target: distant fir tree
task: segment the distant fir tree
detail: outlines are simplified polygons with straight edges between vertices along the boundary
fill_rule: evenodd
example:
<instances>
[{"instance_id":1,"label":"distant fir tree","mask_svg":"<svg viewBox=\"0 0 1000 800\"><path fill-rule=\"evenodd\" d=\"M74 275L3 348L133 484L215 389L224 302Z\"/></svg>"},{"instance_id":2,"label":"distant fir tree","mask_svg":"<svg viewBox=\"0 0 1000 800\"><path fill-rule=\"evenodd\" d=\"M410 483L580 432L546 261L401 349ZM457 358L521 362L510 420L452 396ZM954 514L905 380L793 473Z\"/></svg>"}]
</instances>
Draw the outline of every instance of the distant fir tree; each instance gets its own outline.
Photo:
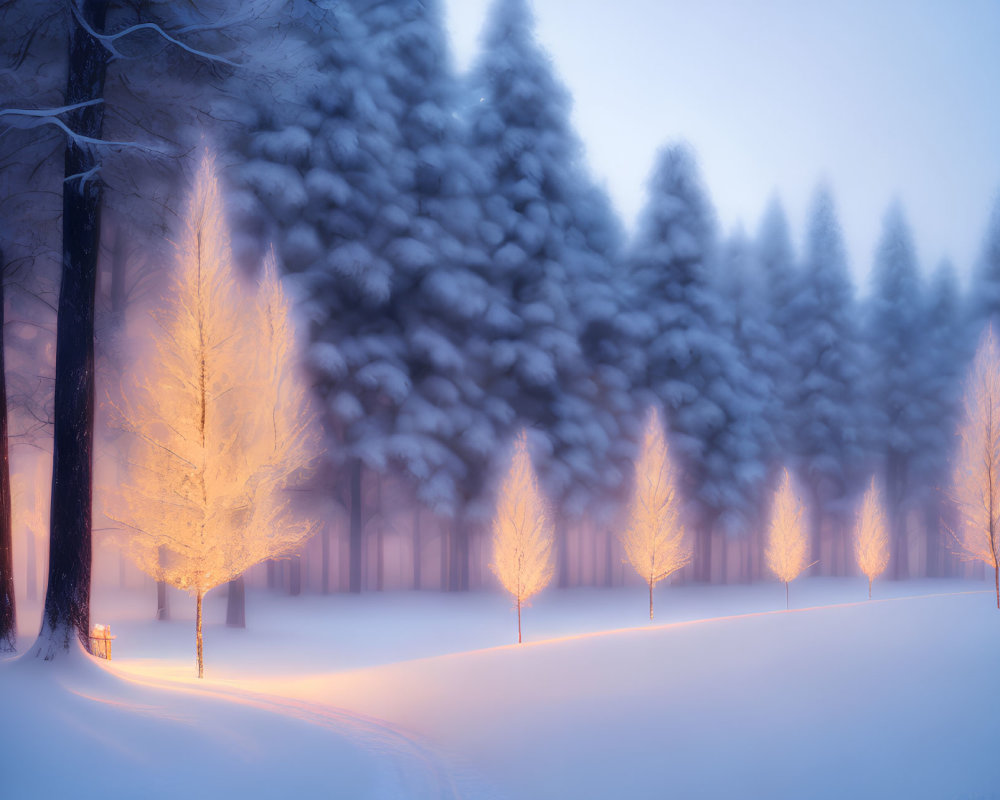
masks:
<instances>
[{"instance_id":1,"label":"distant fir tree","mask_svg":"<svg viewBox=\"0 0 1000 800\"><path fill-rule=\"evenodd\" d=\"M744 508L747 488L762 479L760 440L754 434L755 419L762 411L749 387L749 375L729 337L719 295L710 271L715 245L713 214L704 193L692 154L683 146L673 146L662 150L649 182L649 195L630 257L630 279L638 317L643 320L640 348L647 358L643 384L662 406L670 429L670 445L681 467L681 490L696 517L695 573L700 580L710 580L712 531L725 514Z\"/></svg>"},{"instance_id":2,"label":"distant fir tree","mask_svg":"<svg viewBox=\"0 0 1000 800\"><path fill-rule=\"evenodd\" d=\"M835 521L842 524L863 455L864 379L853 289L847 269L844 245L830 190L822 188L814 200L808 232L803 267L787 325L795 374L789 409L792 428L794 453L799 475L811 494L811 561L819 562L823 524ZM834 564L819 566L830 571L849 562L849 542L842 525L834 546Z\"/></svg>"},{"instance_id":3,"label":"distant fir tree","mask_svg":"<svg viewBox=\"0 0 1000 800\"><path fill-rule=\"evenodd\" d=\"M985 326L992 321L996 325L1000 319L1000 193L998 193L991 212L983 242L981 254L973 272L969 319L970 325L970 335L973 349Z\"/></svg>"},{"instance_id":4,"label":"distant fir tree","mask_svg":"<svg viewBox=\"0 0 1000 800\"><path fill-rule=\"evenodd\" d=\"M913 469L917 492L922 499L923 517L927 540L927 573L931 576L944 575L954 562L947 554L951 540L944 530L956 527L951 517L953 509L945 490L950 480L950 466L957 447L956 427L961 404L962 383L973 354L973 343L968 336L968 323L964 314L965 306L954 267L946 260L937 269L931 277L922 305L924 331L922 356L927 423L918 430L919 444Z\"/></svg>"},{"instance_id":5,"label":"distant fir tree","mask_svg":"<svg viewBox=\"0 0 1000 800\"><path fill-rule=\"evenodd\" d=\"M770 375L775 390L771 400L770 418L777 449L781 456L778 463L771 465L772 478L779 464L786 462L793 450L793 429L790 412L793 406L797 389L797 370L792 355L794 322L797 315L796 303L801 282L792 246L786 215L778 199L770 202L762 220L754 244L755 261L758 266L763 291L766 320L775 338L774 348L769 353L770 363L765 371Z\"/></svg>"},{"instance_id":6,"label":"distant fir tree","mask_svg":"<svg viewBox=\"0 0 1000 800\"><path fill-rule=\"evenodd\" d=\"M480 231L490 269L487 279L504 297L505 306L491 307L482 322L490 340L488 394L505 400L515 411L519 423L545 432L552 452L538 452L536 463L540 480L559 512L557 572L561 586L568 580L564 520L601 507L600 502L622 486L627 445L621 429L631 403L628 381L618 361L621 353L612 343L620 306L619 276L613 271L620 243L619 227L605 196L593 186L585 169L581 144L570 124L570 96L553 75L551 63L535 41L533 19L525 0L496 0L485 32L482 54L472 73L468 115L469 145L476 161L485 166L488 186L483 198L484 218Z\"/></svg>"},{"instance_id":7,"label":"distant fir tree","mask_svg":"<svg viewBox=\"0 0 1000 800\"><path fill-rule=\"evenodd\" d=\"M899 204L893 204L886 214L872 272L872 291L867 304L866 334L870 364L868 383L872 405L870 442L881 464L891 539L893 573L896 578L908 577L906 517L914 486L912 471L921 443L919 436L924 427L938 424L928 414L927 352L925 346L927 321L923 314L921 287L912 236Z\"/></svg>"}]
</instances>

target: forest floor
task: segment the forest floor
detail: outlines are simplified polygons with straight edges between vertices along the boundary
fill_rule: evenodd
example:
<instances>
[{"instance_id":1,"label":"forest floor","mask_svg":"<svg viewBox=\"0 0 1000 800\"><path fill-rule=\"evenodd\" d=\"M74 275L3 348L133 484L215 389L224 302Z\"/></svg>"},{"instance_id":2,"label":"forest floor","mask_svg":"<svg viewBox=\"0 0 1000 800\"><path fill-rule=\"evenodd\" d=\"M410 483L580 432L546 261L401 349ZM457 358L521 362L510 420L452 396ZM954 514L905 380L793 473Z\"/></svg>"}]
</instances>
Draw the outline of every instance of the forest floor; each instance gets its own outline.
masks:
<instances>
[{"instance_id":1,"label":"forest floor","mask_svg":"<svg viewBox=\"0 0 1000 800\"><path fill-rule=\"evenodd\" d=\"M655 621L650 623L644 588L547 590L524 613L525 645L516 645L516 616L504 595L421 592L289 597L259 589L247 592L247 630L226 629L224 591L206 599L205 680L195 679L193 602L172 594L172 621L155 622L155 590L96 589L91 618L111 625L116 637L111 663L76 654L58 666L24 658L0 663L0 797L14 799L54 796L95 797L387 798L774 798L1000 798L1000 690L1000 619L990 582L947 580L875 582L875 599L868 602L865 579L811 578L791 584L791 612L785 612L782 585L657 587ZM22 612L21 650L29 649L35 624L31 607Z\"/></svg>"}]
</instances>

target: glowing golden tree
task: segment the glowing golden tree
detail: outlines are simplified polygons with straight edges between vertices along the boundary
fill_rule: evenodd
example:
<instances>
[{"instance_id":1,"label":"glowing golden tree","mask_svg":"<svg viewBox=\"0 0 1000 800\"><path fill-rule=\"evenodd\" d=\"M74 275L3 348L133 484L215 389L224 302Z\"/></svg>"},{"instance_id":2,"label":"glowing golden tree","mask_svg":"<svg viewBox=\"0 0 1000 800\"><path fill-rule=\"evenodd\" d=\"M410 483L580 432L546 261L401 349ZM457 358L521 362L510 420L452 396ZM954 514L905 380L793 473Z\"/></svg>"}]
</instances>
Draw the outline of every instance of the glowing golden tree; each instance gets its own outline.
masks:
<instances>
[{"instance_id":1,"label":"glowing golden tree","mask_svg":"<svg viewBox=\"0 0 1000 800\"><path fill-rule=\"evenodd\" d=\"M803 520L804 508L801 500L794 491L790 474L786 468L781 482L775 493L770 519L769 534L765 555L769 567L779 580L784 582L786 590L786 610L789 606L789 583L810 565L806 563L808 548L807 534Z\"/></svg>"},{"instance_id":2,"label":"glowing golden tree","mask_svg":"<svg viewBox=\"0 0 1000 800\"><path fill-rule=\"evenodd\" d=\"M889 560L889 543L885 515L876 481L873 476L870 486L865 494L858 514L855 533L855 553L859 569L869 578L868 596L871 600L873 580L885 570Z\"/></svg>"},{"instance_id":3,"label":"glowing golden tree","mask_svg":"<svg viewBox=\"0 0 1000 800\"><path fill-rule=\"evenodd\" d=\"M621 539L627 558L635 570L648 583L650 620L654 618L653 589L658 582L686 565L691 560L691 549L687 543L681 517L680 503L675 486L673 471L659 414L653 408L649 414L639 459L636 463L635 478L628 525Z\"/></svg>"},{"instance_id":4,"label":"glowing golden tree","mask_svg":"<svg viewBox=\"0 0 1000 800\"><path fill-rule=\"evenodd\" d=\"M971 368L964 399L964 415L959 429L960 443L954 471L953 490L959 517L959 530L956 538L962 555L969 560L981 560L994 570L997 606L1000 610L1000 351L990 325L983 336Z\"/></svg>"},{"instance_id":5,"label":"glowing golden tree","mask_svg":"<svg viewBox=\"0 0 1000 800\"><path fill-rule=\"evenodd\" d=\"M284 490L291 478L311 461L311 442L301 421L296 391L288 387L283 365L288 356L287 306L281 303L273 264L268 265L258 304L243 290L234 272L213 159L206 153L196 177L185 222L177 246L177 261L170 292L153 316L159 330L152 340L153 351L135 359L132 382L123 387L123 399L118 409L122 427L131 434L128 476L113 499L109 515L131 534L126 539L129 554L144 571L196 596L197 675L203 677L202 600L206 591L243 573L250 565L296 548L309 532L309 526L287 520Z\"/></svg>"},{"instance_id":6,"label":"glowing golden tree","mask_svg":"<svg viewBox=\"0 0 1000 800\"><path fill-rule=\"evenodd\" d=\"M548 513L546 504L539 489L528 451L526 434L522 432L516 440L511 466L500 488L495 516L493 522L493 563L489 566L504 587L516 600L518 620L518 643L522 642L521 629L521 609L531 597L546 587L551 579L554 571L553 552L554 529Z\"/></svg>"}]
</instances>

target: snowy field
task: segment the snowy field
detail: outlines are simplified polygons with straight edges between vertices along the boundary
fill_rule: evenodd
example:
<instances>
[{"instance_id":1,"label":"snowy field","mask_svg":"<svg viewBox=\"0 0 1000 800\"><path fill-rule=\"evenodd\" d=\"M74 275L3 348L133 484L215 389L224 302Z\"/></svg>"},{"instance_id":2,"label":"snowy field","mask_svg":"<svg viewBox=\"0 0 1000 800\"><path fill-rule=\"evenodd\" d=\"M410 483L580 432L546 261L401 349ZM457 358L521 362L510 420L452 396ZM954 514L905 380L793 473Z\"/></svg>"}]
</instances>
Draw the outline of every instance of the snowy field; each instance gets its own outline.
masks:
<instances>
[{"instance_id":1,"label":"snowy field","mask_svg":"<svg viewBox=\"0 0 1000 800\"><path fill-rule=\"evenodd\" d=\"M876 601L866 602L865 580L823 578L792 583L793 612L784 612L784 587L773 583L739 587L661 586L656 592L657 620L649 624L644 589L548 590L524 614L525 645L517 646L515 614L500 594L444 595L430 592L290 597L250 591L245 632L224 627L224 593L206 600L205 681L195 679L193 602L172 594L172 622L151 621L155 591L100 591L94 596L93 620L111 623L117 637L111 664L81 655L55 668L23 659L0 663L0 796L6 800L52 797L557 798L1000 798L1000 690L1000 618L987 583L971 581L876 583ZM34 625L30 608L22 616L21 649L30 646Z\"/></svg>"}]
</instances>

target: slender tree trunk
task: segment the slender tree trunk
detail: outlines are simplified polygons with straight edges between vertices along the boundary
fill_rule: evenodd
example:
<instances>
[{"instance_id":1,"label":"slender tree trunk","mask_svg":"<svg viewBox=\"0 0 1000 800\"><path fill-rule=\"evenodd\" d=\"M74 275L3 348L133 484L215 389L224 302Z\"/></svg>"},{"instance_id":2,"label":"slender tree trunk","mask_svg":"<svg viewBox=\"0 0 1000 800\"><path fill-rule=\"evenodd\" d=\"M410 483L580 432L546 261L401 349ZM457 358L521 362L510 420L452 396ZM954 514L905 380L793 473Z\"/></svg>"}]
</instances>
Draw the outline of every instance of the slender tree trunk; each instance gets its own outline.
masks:
<instances>
[{"instance_id":1,"label":"slender tree trunk","mask_svg":"<svg viewBox=\"0 0 1000 800\"><path fill-rule=\"evenodd\" d=\"M822 493L818 485L812 485L811 490L812 497L811 510L811 561L815 562L811 569L811 575L820 575L822 570L822 539L824 515L823 510Z\"/></svg>"},{"instance_id":2,"label":"slender tree trunk","mask_svg":"<svg viewBox=\"0 0 1000 800\"><path fill-rule=\"evenodd\" d=\"M362 536L362 464L359 458L353 458L350 467L350 522L349 545L349 592L354 593L360 593L362 589L362 549L364 544Z\"/></svg>"},{"instance_id":3,"label":"slender tree trunk","mask_svg":"<svg viewBox=\"0 0 1000 800\"><path fill-rule=\"evenodd\" d=\"M554 527L554 534L557 557L557 584L558 588L565 588L569 586L569 560L568 535L567 528L563 520L561 515L557 515Z\"/></svg>"},{"instance_id":4,"label":"slender tree trunk","mask_svg":"<svg viewBox=\"0 0 1000 800\"><path fill-rule=\"evenodd\" d=\"M157 611L156 616L157 620L165 621L169 619L169 614L167 588L167 583L163 580L157 580ZM158 551L158 563L161 570L164 569L167 556L166 548L161 546Z\"/></svg>"},{"instance_id":5,"label":"slender tree trunk","mask_svg":"<svg viewBox=\"0 0 1000 800\"><path fill-rule=\"evenodd\" d=\"M65 153L65 178L63 188L62 270L57 314L52 481L48 582L41 629L34 655L49 660L68 650L73 633L89 650L89 614L91 555L92 465L94 406L94 312L102 191L96 147L78 145L68 138ZM107 51L71 17L67 89L64 99L67 106L103 98L107 61ZM66 113L64 121L73 132L97 139L101 139L104 104L98 103ZM96 31L104 30L107 0L81 0L80 14Z\"/></svg>"},{"instance_id":6,"label":"slender tree trunk","mask_svg":"<svg viewBox=\"0 0 1000 800\"><path fill-rule=\"evenodd\" d=\"M706 525L698 532L698 562L696 568L696 580L707 583L711 583L712 573L712 546L711 525Z\"/></svg>"},{"instance_id":7,"label":"slender tree trunk","mask_svg":"<svg viewBox=\"0 0 1000 800\"><path fill-rule=\"evenodd\" d=\"M246 629L245 612L245 577L241 575L228 583L226 625L229 627Z\"/></svg>"},{"instance_id":8,"label":"slender tree trunk","mask_svg":"<svg viewBox=\"0 0 1000 800\"><path fill-rule=\"evenodd\" d=\"M441 526L440 531L440 587L441 591L445 591L449 589L450 569L449 563L450 547L450 521L444 521Z\"/></svg>"},{"instance_id":9,"label":"slender tree trunk","mask_svg":"<svg viewBox=\"0 0 1000 800\"><path fill-rule=\"evenodd\" d=\"M300 554L294 554L288 559L289 577L289 594L292 596L300 596L302 589L302 563Z\"/></svg>"},{"instance_id":10,"label":"slender tree trunk","mask_svg":"<svg viewBox=\"0 0 1000 800\"><path fill-rule=\"evenodd\" d=\"M649 617L651 621L654 619L653 594L653 581L649 579L648 583L649 591Z\"/></svg>"},{"instance_id":11,"label":"slender tree trunk","mask_svg":"<svg viewBox=\"0 0 1000 800\"><path fill-rule=\"evenodd\" d=\"M202 623L202 605L203 595L201 591L198 591L196 597L196 642L197 662L198 678L203 678L204 674L203 663L203 646Z\"/></svg>"},{"instance_id":12,"label":"slender tree trunk","mask_svg":"<svg viewBox=\"0 0 1000 800\"><path fill-rule=\"evenodd\" d=\"M9 466L8 428L4 350L2 333L4 324L4 295L3 274L0 272L0 652L13 652L16 648L17 631L13 555L13 539ZM0 265L4 259L0 253Z\"/></svg>"},{"instance_id":13,"label":"slender tree trunk","mask_svg":"<svg viewBox=\"0 0 1000 800\"><path fill-rule=\"evenodd\" d=\"M906 521L904 507L907 467L904 456L891 450L887 457L887 491L889 498L889 517L892 539L892 559L893 577L898 580L907 579L909 574L908 541L906 531Z\"/></svg>"},{"instance_id":14,"label":"slender tree trunk","mask_svg":"<svg viewBox=\"0 0 1000 800\"><path fill-rule=\"evenodd\" d=\"M421 587L421 570L422 566L421 562L422 548L421 515L420 507L417 506L414 513L413 536L413 588L418 591Z\"/></svg>"},{"instance_id":15,"label":"slender tree trunk","mask_svg":"<svg viewBox=\"0 0 1000 800\"><path fill-rule=\"evenodd\" d=\"M38 598L37 573L38 569L35 536L35 532L29 529L27 533L26 542L26 592L28 600L33 602Z\"/></svg>"},{"instance_id":16,"label":"slender tree trunk","mask_svg":"<svg viewBox=\"0 0 1000 800\"><path fill-rule=\"evenodd\" d=\"M322 594L326 595L330 593L330 533L329 524L324 524L321 535L322 555L321 582L321 588Z\"/></svg>"},{"instance_id":17,"label":"slender tree trunk","mask_svg":"<svg viewBox=\"0 0 1000 800\"><path fill-rule=\"evenodd\" d=\"M157 581L157 608L156 619L160 621L165 621L169 619L169 612L167 588L167 584L163 581Z\"/></svg>"},{"instance_id":18,"label":"slender tree trunk","mask_svg":"<svg viewBox=\"0 0 1000 800\"><path fill-rule=\"evenodd\" d=\"M384 590L384 534L382 502L382 476L380 474L376 476L376 512L377 516L376 537L376 589L380 592Z\"/></svg>"},{"instance_id":19,"label":"slender tree trunk","mask_svg":"<svg viewBox=\"0 0 1000 800\"><path fill-rule=\"evenodd\" d=\"M451 537L451 550L449 562L449 591L468 591L469 585L469 531L465 522L457 518L452 522Z\"/></svg>"},{"instance_id":20,"label":"slender tree trunk","mask_svg":"<svg viewBox=\"0 0 1000 800\"><path fill-rule=\"evenodd\" d=\"M789 601L789 582L785 580L786 596L786 610L789 610L790 606Z\"/></svg>"},{"instance_id":21,"label":"slender tree trunk","mask_svg":"<svg viewBox=\"0 0 1000 800\"><path fill-rule=\"evenodd\" d=\"M522 643L521 616L521 599L518 595L517 602L518 631L518 644Z\"/></svg>"},{"instance_id":22,"label":"slender tree trunk","mask_svg":"<svg viewBox=\"0 0 1000 800\"><path fill-rule=\"evenodd\" d=\"M268 590L276 588L277 582L276 567L276 563L274 559L268 559L266 563L266 582Z\"/></svg>"},{"instance_id":23,"label":"slender tree trunk","mask_svg":"<svg viewBox=\"0 0 1000 800\"><path fill-rule=\"evenodd\" d=\"M613 587L613 556L612 533L609 529L606 533L605 560L605 566L604 585L607 587Z\"/></svg>"}]
</instances>

